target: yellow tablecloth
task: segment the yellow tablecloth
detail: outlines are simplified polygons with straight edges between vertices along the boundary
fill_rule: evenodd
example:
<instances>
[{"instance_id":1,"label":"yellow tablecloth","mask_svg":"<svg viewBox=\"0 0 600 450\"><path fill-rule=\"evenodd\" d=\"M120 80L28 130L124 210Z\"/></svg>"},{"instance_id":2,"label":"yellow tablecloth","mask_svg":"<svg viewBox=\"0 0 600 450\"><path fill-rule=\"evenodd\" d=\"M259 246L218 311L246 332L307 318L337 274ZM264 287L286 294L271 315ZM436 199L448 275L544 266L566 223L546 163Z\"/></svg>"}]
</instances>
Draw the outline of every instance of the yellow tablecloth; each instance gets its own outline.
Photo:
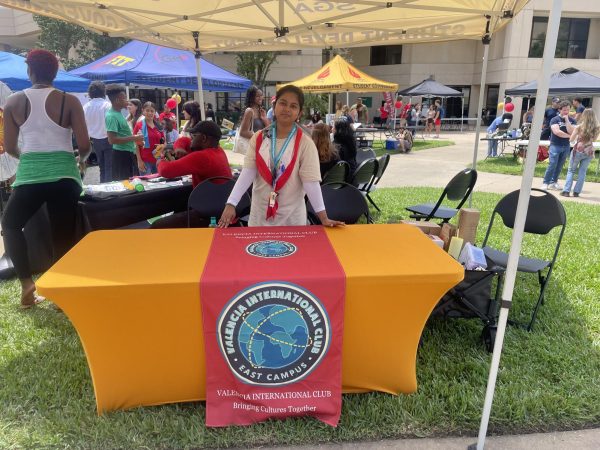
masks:
<instances>
[{"instance_id":1,"label":"yellow tablecloth","mask_svg":"<svg viewBox=\"0 0 600 450\"><path fill-rule=\"evenodd\" d=\"M90 233L37 281L38 290L62 308L78 332L88 360L99 413L138 406L201 400L205 398L205 371L210 369L210 360L205 364L199 282L212 238L213 229L180 229L176 230L135 230L101 231ZM410 393L416 390L416 352L422 329L436 303L447 290L459 282L464 274L463 268L417 229L408 224L348 226L342 229L327 229L328 235L344 269L347 279L343 348L342 381L344 392L381 391L391 393Z\"/></svg>"}]
</instances>

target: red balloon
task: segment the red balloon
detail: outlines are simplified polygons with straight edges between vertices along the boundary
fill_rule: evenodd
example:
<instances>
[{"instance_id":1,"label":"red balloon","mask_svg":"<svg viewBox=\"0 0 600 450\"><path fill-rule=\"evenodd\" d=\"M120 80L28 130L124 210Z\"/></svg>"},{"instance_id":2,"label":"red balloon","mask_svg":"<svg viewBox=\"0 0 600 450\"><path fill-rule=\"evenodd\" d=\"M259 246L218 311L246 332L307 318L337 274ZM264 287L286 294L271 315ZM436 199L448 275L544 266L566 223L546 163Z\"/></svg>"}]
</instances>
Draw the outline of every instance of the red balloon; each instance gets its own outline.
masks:
<instances>
[{"instance_id":1,"label":"red balloon","mask_svg":"<svg viewBox=\"0 0 600 450\"><path fill-rule=\"evenodd\" d=\"M166 106L171 110L176 108L177 104L176 100L171 98L166 101Z\"/></svg>"},{"instance_id":2,"label":"red balloon","mask_svg":"<svg viewBox=\"0 0 600 450\"><path fill-rule=\"evenodd\" d=\"M504 106L504 110L507 112L512 112L514 109L514 104L512 103L506 103Z\"/></svg>"},{"instance_id":3,"label":"red balloon","mask_svg":"<svg viewBox=\"0 0 600 450\"><path fill-rule=\"evenodd\" d=\"M403 104L401 101L397 101L395 104L395 108L398 109L400 109L403 105Z\"/></svg>"}]
</instances>

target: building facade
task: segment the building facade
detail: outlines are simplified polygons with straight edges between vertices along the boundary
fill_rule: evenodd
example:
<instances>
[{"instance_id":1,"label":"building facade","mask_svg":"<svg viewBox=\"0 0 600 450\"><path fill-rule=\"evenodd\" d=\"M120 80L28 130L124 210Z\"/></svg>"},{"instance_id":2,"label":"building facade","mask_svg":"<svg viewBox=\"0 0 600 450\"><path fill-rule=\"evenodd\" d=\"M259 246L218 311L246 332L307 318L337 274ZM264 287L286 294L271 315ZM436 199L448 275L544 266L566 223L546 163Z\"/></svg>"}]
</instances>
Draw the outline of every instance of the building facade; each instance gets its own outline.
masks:
<instances>
[{"instance_id":1,"label":"building facade","mask_svg":"<svg viewBox=\"0 0 600 450\"><path fill-rule=\"evenodd\" d=\"M459 99L448 99L446 105L447 117L460 117L462 108L465 117L476 117L484 45L479 41L465 41L368 47L349 49L348 55L354 65L369 74L387 81L398 83L401 89L418 83L431 76L439 82L463 91L465 95L464 107ZM507 26L493 36L490 46L487 79L484 89L484 108L491 116L495 115L497 102L502 101L506 89L534 79L539 75L545 35L551 0L532 0ZM600 77L600 0L570 0L564 2L555 62L554 72L573 67ZM315 71L323 64L322 52L317 50L300 50L281 54L267 76L267 98L274 93L274 84L298 79ZM16 11L0 8L0 43L13 46L31 47L36 26L30 15ZM213 103L220 110L244 100L240 96L206 93L205 101ZM235 53L219 53L203 55L209 60L231 71L236 72ZM372 117L383 98L381 94L368 94ZM600 103L586 98L584 104L592 105L600 113ZM520 98L514 98L517 113L525 107ZM350 103L354 102L359 93L350 93Z\"/></svg>"}]
</instances>

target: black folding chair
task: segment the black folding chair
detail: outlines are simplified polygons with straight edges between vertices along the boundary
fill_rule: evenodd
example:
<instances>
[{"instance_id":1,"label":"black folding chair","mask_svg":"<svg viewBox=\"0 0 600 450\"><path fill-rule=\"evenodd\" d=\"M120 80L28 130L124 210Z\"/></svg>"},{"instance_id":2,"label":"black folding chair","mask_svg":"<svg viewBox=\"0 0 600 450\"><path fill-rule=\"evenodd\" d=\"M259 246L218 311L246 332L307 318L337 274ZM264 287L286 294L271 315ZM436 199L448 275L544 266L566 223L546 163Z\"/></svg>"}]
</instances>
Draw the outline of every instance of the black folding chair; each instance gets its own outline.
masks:
<instances>
[{"instance_id":1,"label":"black folding chair","mask_svg":"<svg viewBox=\"0 0 600 450\"><path fill-rule=\"evenodd\" d=\"M374 181L376 175L378 171L378 167L379 163L376 159L369 159L361 163L354 172L351 177L350 183L358 189L364 194L368 193Z\"/></svg>"},{"instance_id":2,"label":"black folding chair","mask_svg":"<svg viewBox=\"0 0 600 450\"><path fill-rule=\"evenodd\" d=\"M190 213L193 209L200 217L208 219L214 217L218 219L221 215L225 206L227 200L235 184L236 180L225 177L213 177L203 181L194 188L188 199L188 227L190 227ZM248 213L250 206L250 198L246 192L236 207L237 217L242 217Z\"/></svg>"},{"instance_id":3,"label":"black folding chair","mask_svg":"<svg viewBox=\"0 0 600 450\"><path fill-rule=\"evenodd\" d=\"M476 170L470 169L464 169L452 178L452 179L447 185L436 203L429 203L416 205L404 208L413 214L409 215L418 221L423 220L442 219L442 223L446 223L456 215L471 193L477 180L477 174ZM447 207L442 205L446 197L451 201L460 201L455 208Z\"/></svg>"},{"instance_id":4,"label":"black folding chair","mask_svg":"<svg viewBox=\"0 0 600 450\"><path fill-rule=\"evenodd\" d=\"M526 327L528 331L532 330L538 311L544 300L544 294L555 264L566 226L566 213L561 203L551 194L545 191L534 188L530 197L525 225L523 232L538 235L546 235L556 227L561 227L553 255L551 260L538 259L519 256L517 271L528 273L537 273L540 287L539 295L530 320ZM487 244L496 214L501 217L504 225L513 230L519 194L519 189L507 195L500 200L494 210L482 245L485 256L496 265L505 268L508 263L508 253L494 249Z\"/></svg>"},{"instance_id":5,"label":"black folding chair","mask_svg":"<svg viewBox=\"0 0 600 450\"><path fill-rule=\"evenodd\" d=\"M345 161L339 161L331 168L324 174L321 184L337 182L346 182L348 178L350 170L349 164Z\"/></svg>"},{"instance_id":6,"label":"black folding chair","mask_svg":"<svg viewBox=\"0 0 600 450\"><path fill-rule=\"evenodd\" d=\"M373 179L373 181L369 187L367 193L366 191L366 196L369 201L377 210L377 211L381 211L369 194L376 189L376 187L383 175L388 165L390 160L390 154L386 154L378 159L377 171Z\"/></svg>"},{"instance_id":7,"label":"black folding chair","mask_svg":"<svg viewBox=\"0 0 600 450\"><path fill-rule=\"evenodd\" d=\"M374 150L372 148L368 147L363 147L365 148L358 148L357 151L356 159L357 165L359 165L363 162L370 159L374 159L376 158L376 154Z\"/></svg>"},{"instance_id":8,"label":"black folding chair","mask_svg":"<svg viewBox=\"0 0 600 450\"><path fill-rule=\"evenodd\" d=\"M363 195L356 187L344 182L338 182L336 183L329 183L321 185L323 199L327 215L330 219L342 221L348 224L355 224L364 215L368 223L373 223L369 210L368 205ZM321 224L309 203L308 214L309 222L313 224Z\"/></svg>"}]
</instances>

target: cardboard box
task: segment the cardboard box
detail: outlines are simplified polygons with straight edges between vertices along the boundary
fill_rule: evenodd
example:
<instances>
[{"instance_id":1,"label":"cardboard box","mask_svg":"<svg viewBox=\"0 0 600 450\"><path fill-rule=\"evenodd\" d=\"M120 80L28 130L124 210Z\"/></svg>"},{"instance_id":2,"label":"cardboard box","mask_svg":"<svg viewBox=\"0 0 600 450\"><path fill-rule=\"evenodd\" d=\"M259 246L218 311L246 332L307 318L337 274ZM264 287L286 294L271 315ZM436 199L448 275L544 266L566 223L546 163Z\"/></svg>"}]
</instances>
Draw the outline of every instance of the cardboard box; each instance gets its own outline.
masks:
<instances>
[{"instance_id":1,"label":"cardboard box","mask_svg":"<svg viewBox=\"0 0 600 450\"><path fill-rule=\"evenodd\" d=\"M444 242L437 236L428 234L427 236L432 240L432 242L442 249L443 249L444 245Z\"/></svg>"},{"instance_id":2,"label":"cardboard box","mask_svg":"<svg viewBox=\"0 0 600 450\"><path fill-rule=\"evenodd\" d=\"M441 228L439 235L439 237L443 240L444 244L444 250L448 251L450 241L452 237L456 236L457 232L457 227L454 225L448 223L444 223Z\"/></svg>"},{"instance_id":3,"label":"cardboard box","mask_svg":"<svg viewBox=\"0 0 600 450\"><path fill-rule=\"evenodd\" d=\"M421 221L401 220L400 223L412 225L420 229L426 234L434 235L435 236L439 236L441 229L439 225L431 221Z\"/></svg>"},{"instance_id":4,"label":"cardboard box","mask_svg":"<svg viewBox=\"0 0 600 450\"><path fill-rule=\"evenodd\" d=\"M480 211L476 209L470 208L463 208L459 210L458 217L458 233L459 237L464 239L465 243L469 242L475 245L477 230L480 218Z\"/></svg>"}]
</instances>

